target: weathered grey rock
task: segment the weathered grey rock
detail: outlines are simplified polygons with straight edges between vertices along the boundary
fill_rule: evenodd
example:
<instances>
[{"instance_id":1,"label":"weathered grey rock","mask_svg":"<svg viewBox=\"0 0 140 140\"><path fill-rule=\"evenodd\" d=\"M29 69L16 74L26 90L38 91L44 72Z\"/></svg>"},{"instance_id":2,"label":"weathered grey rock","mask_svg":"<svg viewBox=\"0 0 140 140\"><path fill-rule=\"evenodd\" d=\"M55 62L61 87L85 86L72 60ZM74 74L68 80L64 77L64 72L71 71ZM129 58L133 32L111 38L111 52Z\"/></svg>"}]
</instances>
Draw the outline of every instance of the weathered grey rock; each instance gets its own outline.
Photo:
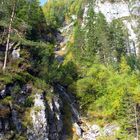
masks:
<instances>
[{"instance_id":1,"label":"weathered grey rock","mask_svg":"<svg viewBox=\"0 0 140 140\"><path fill-rule=\"evenodd\" d=\"M83 133L83 139L86 140L96 140L96 137L99 137L101 134L100 127L97 125L92 125L89 130Z\"/></svg>"},{"instance_id":2,"label":"weathered grey rock","mask_svg":"<svg viewBox=\"0 0 140 140\"><path fill-rule=\"evenodd\" d=\"M50 107L48 115L49 130L49 138L50 140L54 140L57 139L55 140L59 139L59 137L58 132L59 134L58 129L60 132L61 128L60 129L57 123L58 122L56 116L56 112L55 112L57 108L55 106L53 100L49 103L49 109Z\"/></svg>"},{"instance_id":3,"label":"weathered grey rock","mask_svg":"<svg viewBox=\"0 0 140 140\"><path fill-rule=\"evenodd\" d=\"M4 140L4 133L0 133L0 140Z\"/></svg>"},{"instance_id":4,"label":"weathered grey rock","mask_svg":"<svg viewBox=\"0 0 140 140\"><path fill-rule=\"evenodd\" d=\"M12 52L12 57L13 59L17 59L20 58L20 49L16 49L15 51L15 48Z\"/></svg>"},{"instance_id":5,"label":"weathered grey rock","mask_svg":"<svg viewBox=\"0 0 140 140\"><path fill-rule=\"evenodd\" d=\"M6 95L5 89L3 89L0 93L0 94L3 99Z\"/></svg>"},{"instance_id":6,"label":"weathered grey rock","mask_svg":"<svg viewBox=\"0 0 140 140\"><path fill-rule=\"evenodd\" d=\"M62 42L64 38L61 34L62 33L57 33L56 38L57 43L61 43Z\"/></svg>"},{"instance_id":7,"label":"weathered grey rock","mask_svg":"<svg viewBox=\"0 0 140 140\"><path fill-rule=\"evenodd\" d=\"M56 124L58 133L62 131L63 125L63 120L62 122L63 118L62 120L61 110L63 106L62 102L59 97L60 96L54 96L53 101L54 105L53 103L54 109L56 120Z\"/></svg>"},{"instance_id":8,"label":"weathered grey rock","mask_svg":"<svg viewBox=\"0 0 140 140\"><path fill-rule=\"evenodd\" d=\"M115 135L116 131L118 131L120 129L119 126L118 126L114 124L109 124L107 125L103 128L103 132L105 136L111 136Z\"/></svg>"},{"instance_id":9,"label":"weathered grey rock","mask_svg":"<svg viewBox=\"0 0 140 140\"><path fill-rule=\"evenodd\" d=\"M26 100L26 96L22 96L22 95L18 97L17 102L20 104L24 104Z\"/></svg>"},{"instance_id":10,"label":"weathered grey rock","mask_svg":"<svg viewBox=\"0 0 140 140\"><path fill-rule=\"evenodd\" d=\"M9 121L10 120L6 119L4 121L4 127L5 131L6 131L10 130L10 126Z\"/></svg>"},{"instance_id":11,"label":"weathered grey rock","mask_svg":"<svg viewBox=\"0 0 140 140\"><path fill-rule=\"evenodd\" d=\"M4 98L6 95L6 85L0 92L0 98Z\"/></svg>"},{"instance_id":12,"label":"weathered grey rock","mask_svg":"<svg viewBox=\"0 0 140 140\"><path fill-rule=\"evenodd\" d=\"M20 132L22 128L21 122L19 118L18 113L15 109L12 109L12 113L11 111L12 115L12 119L13 123L14 124L17 131L18 132Z\"/></svg>"},{"instance_id":13,"label":"weathered grey rock","mask_svg":"<svg viewBox=\"0 0 140 140\"><path fill-rule=\"evenodd\" d=\"M2 89L0 91L0 99L2 99L11 94L12 85L4 85Z\"/></svg>"},{"instance_id":14,"label":"weathered grey rock","mask_svg":"<svg viewBox=\"0 0 140 140\"><path fill-rule=\"evenodd\" d=\"M80 137L82 137L82 131L80 127L77 123L74 123L75 131L76 129L76 134Z\"/></svg>"},{"instance_id":15,"label":"weathered grey rock","mask_svg":"<svg viewBox=\"0 0 140 140\"><path fill-rule=\"evenodd\" d=\"M33 92L32 91L32 86L29 84L25 84L27 85L24 85L21 91L21 94L25 94Z\"/></svg>"},{"instance_id":16,"label":"weathered grey rock","mask_svg":"<svg viewBox=\"0 0 140 140\"><path fill-rule=\"evenodd\" d=\"M92 130L90 131L94 133L96 137L101 135L100 131L100 127L97 125L92 125L90 129Z\"/></svg>"},{"instance_id":17,"label":"weathered grey rock","mask_svg":"<svg viewBox=\"0 0 140 140\"><path fill-rule=\"evenodd\" d=\"M89 131L85 133L83 133L83 140L96 140L96 138L95 134L90 131Z\"/></svg>"},{"instance_id":18,"label":"weathered grey rock","mask_svg":"<svg viewBox=\"0 0 140 140\"><path fill-rule=\"evenodd\" d=\"M72 20L76 20L77 18L77 16L75 15L73 15L71 16Z\"/></svg>"},{"instance_id":19,"label":"weathered grey rock","mask_svg":"<svg viewBox=\"0 0 140 140\"><path fill-rule=\"evenodd\" d=\"M49 135L48 128L48 124L46 116L46 107L44 101L43 95L41 93L37 93L34 98L35 98L34 101L34 108L32 110L30 115L31 115L33 127L30 128L30 126L27 131L28 137L29 140L48 140L48 133Z\"/></svg>"},{"instance_id":20,"label":"weathered grey rock","mask_svg":"<svg viewBox=\"0 0 140 140\"><path fill-rule=\"evenodd\" d=\"M55 57L58 62L61 63L64 61L64 57L62 56L56 55Z\"/></svg>"}]
</instances>

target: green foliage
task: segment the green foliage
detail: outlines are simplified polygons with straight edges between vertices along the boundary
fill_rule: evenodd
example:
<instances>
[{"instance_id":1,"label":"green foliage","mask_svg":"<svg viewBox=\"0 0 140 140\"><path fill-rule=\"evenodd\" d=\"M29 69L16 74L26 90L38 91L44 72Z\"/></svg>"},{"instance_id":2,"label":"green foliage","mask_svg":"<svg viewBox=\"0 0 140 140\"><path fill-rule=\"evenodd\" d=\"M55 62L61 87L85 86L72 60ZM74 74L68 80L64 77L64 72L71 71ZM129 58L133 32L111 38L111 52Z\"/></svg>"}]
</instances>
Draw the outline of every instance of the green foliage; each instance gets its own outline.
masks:
<instances>
[{"instance_id":1,"label":"green foliage","mask_svg":"<svg viewBox=\"0 0 140 140\"><path fill-rule=\"evenodd\" d=\"M12 102L12 97L10 96L9 96L5 98L1 101L1 104L6 105L10 105L8 104Z\"/></svg>"},{"instance_id":2,"label":"green foliage","mask_svg":"<svg viewBox=\"0 0 140 140\"><path fill-rule=\"evenodd\" d=\"M120 20L113 20L110 26L110 36L109 40L110 46L112 50L112 56L115 57L118 62L120 62L121 58L121 57L126 55L126 46L127 48L125 40L126 36L127 37L126 33L126 29L123 24Z\"/></svg>"},{"instance_id":3,"label":"green foliage","mask_svg":"<svg viewBox=\"0 0 140 140\"><path fill-rule=\"evenodd\" d=\"M121 130L120 137L122 138L126 138L127 135L127 139L130 137L135 137L135 126L136 128L135 123L135 103L133 99L131 94L127 93L121 98L121 104L119 109L117 113L117 117L118 115L117 119L118 119L121 126Z\"/></svg>"},{"instance_id":4,"label":"green foliage","mask_svg":"<svg viewBox=\"0 0 140 140\"><path fill-rule=\"evenodd\" d=\"M27 97L27 99L25 101L24 106L27 107L32 107L34 103L34 98L31 96Z\"/></svg>"},{"instance_id":5,"label":"green foliage","mask_svg":"<svg viewBox=\"0 0 140 140\"><path fill-rule=\"evenodd\" d=\"M41 89L44 90L48 89L48 86L44 80L37 78L35 78L33 82L35 88Z\"/></svg>"},{"instance_id":6,"label":"green foliage","mask_svg":"<svg viewBox=\"0 0 140 140\"><path fill-rule=\"evenodd\" d=\"M80 106L82 110L83 111L87 113L87 112L93 114L93 120L94 118L95 120L94 115L100 117L97 119L102 119L106 122L109 120L117 120L122 127L120 135L121 136L126 138L129 132L129 137L131 137L130 132L134 138L136 125L135 124L134 109L134 105L140 101L139 98L139 91L138 93L139 85L139 74L132 72L125 59L126 58L122 58L120 65L119 70L115 71L111 65L107 67L102 64L103 65L98 64L94 64L88 68L85 68L84 73L84 77L78 79L76 83L74 82L73 88L71 90L76 93L76 96L79 101ZM94 113L95 111L96 109L96 114Z\"/></svg>"},{"instance_id":7,"label":"green foliage","mask_svg":"<svg viewBox=\"0 0 140 140\"><path fill-rule=\"evenodd\" d=\"M17 140L27 140L26 136L24 136L17 134L14 139Z\"/></svg>"},{"instance_id":8,"label":"green foliage","mask_svg":"<svg viewBox=\"0 0 140 140\"><path fill-rule=\"evenodd\" d=\"M102 13L94 13L93 8L94 3L92 0L88 1L82 0L49 0L43 7L43 12L40 6L38 0L15 0L16 4L16 8L13 22L12 23L12 28L10 42L18 43L21 50L21 58L17 60L12 61L9 54L8 66L5 72L6 73L0 72L0 87L2 88L4 85L17 82L12 91L12 95L17 96L21 89L21 85L30 81L33 85L33 91L40 91L38 92L47 91L46 99L51 100L53 96L50 86L48 85L57 82L68 87L71 92L75 95L80 107L81 111L85 112L85 114L92 114L91 117L92 121L100 122L103 125L111 121L117 121L121 128L119 138L125 140L133 138L136 132L135 115L139 110L134 111L134 106L138 106L140 103L140 76L139 67L140 69L139 59L132 55L128 56L126 51L127 47L126 39L128 38L127 32L123 24L120 20L113 20L109 25ZM78 19L74 21L74 29L71 36L73 40L66 46L69 46L69 50L65 60L61 65L55 60L54 55L55 38L57 29L66 23L71 22L71 15L76 15ZM5 46L7 37L9 23L13 5L13 1L9 0L0 0L0 15L1 19L0 24L0 47ZM31 125L30 108L33 104L33 98L31 94L27 98L24 105L23 126ZM67 135L72 139L72 125L69 120L71 119L71 112L69 107L67 104L64 108L64 125L67 129ZM1 103L6 104L6 105L13 101L14 99L10 97L6 97ZM89 2L87 17L83 18L84 6ZM15 139L24 139L24 136L17 135ZM4 54L0 53L0 61L3 61ZM84 26L82 26L83 20L85 21ZM11 54L11 50L7 53ZM110 140L115 139L111 137Z\"/></svg>"},{"instance_id":9,"label":"green foliage","mask_svg":"<svg viewBox=\"0 0 140 140\"><path fill-rule=\"evenodd\" d=\"M12 94L14 95L15 94L19 94L19 93L21 89L19 85L18 84L16 85L12 88Z\"/></svg>"},{"instance_id":10,"label":"green foliage","mask_svg":"<svg viewBox=\"0 0 140 140\"><path fill-rule=\"evenodd\" d=\"M6 84L13 82L12 81L13 76L11 74L7 73L3 74L1 72L0 81L1 83Z\"/></svg>"},{"instance_id":11,"label":"green foliage","mask_svg":"<svg viewBox=\"0 0 140 140\"><path fill-rule=\"evenodd\" d=\"M67 7L68 1L66 0L65 1L53 0L55 1L51 0L50 1L46 3L43 7L44 15L45 13L47 23L51 26L54 27L60 27L60 25L62 25L65 19L65 13L67 9Z\"/></svg>"},{"instance_id":12,"label":"green foliage","mask_svg":"<svg viewBox=\"0 0 140 140\"><path fill-rule=\"evenodd\" d=\"M96 31L95 27L96 29L96 17L97 19L95 12L93 10L93 5L94 4L90 3L87 15L87 23L84 24L86 24L85 31L85 48L86 54L88 58L89 59L93 58L97 52L98 45L97 47L97 44L96 33L95 29Z\"/></svg>"},{"instance_id":13,"label":"green foliage","mask_svg":"<svg viewBox=\"0 0 140 140\"><path fill-rule=\"evenodd\" d=\"M76 80L78 75L77 74L77 67L74 63L73 61L68 61L68 62L64 64L59 66L58 68L57 63L55 63L52 65L51 66L49 70L48 76L48 80L47 78L46 80L51 83L54 82L59 82L64 85L68 85L72 84L73 81Z\"/></svg>"}]
</instances>

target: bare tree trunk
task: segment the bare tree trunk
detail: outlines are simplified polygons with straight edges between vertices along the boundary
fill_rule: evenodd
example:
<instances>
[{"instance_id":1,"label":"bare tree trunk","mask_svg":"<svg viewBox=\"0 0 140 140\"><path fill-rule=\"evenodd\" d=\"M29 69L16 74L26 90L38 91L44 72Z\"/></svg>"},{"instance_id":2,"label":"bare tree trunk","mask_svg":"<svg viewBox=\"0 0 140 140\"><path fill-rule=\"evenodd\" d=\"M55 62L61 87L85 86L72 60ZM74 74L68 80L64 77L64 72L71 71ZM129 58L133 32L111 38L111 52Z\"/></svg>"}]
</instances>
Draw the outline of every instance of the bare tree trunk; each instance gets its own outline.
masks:
<instances>
[{"instance_id":1,"label":"bare tree trunk","mask_svg":"<svg viewBox=\"0 0 140 140\"><path fill-rule=\"evenodd\" d=\"M3 67L3 72L5 70L7 62L8 53L9 47L10 37L11 33L12 23L14 18L16 5L16 1L13 6L12 12L9 25L8 32L7 40L6 45L5 55Z\"/></svg>"},{"instance_id":2,"label":"bare tree trunk","mask_svg":"<svg viewBox=\"0 0 140 140\"><path fill-rule=\"evenodd\" d=\"M139 140L139 132L138 123L137 112L136 103L134 106L135 116L135 120L136 132L136 140Z\"/></svg>"}]
</instances>

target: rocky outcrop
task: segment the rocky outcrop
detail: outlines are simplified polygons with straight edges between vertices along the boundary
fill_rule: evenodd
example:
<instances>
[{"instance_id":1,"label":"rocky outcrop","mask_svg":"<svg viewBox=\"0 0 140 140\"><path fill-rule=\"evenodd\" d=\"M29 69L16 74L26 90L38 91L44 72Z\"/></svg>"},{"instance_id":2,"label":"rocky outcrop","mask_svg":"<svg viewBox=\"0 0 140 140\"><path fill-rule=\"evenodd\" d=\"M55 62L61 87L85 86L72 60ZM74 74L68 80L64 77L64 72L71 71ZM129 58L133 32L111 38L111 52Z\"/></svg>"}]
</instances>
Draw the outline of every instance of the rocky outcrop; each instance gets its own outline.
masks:
<instances>
[{"instance_id":1,"label":"rocky outcrop","mask_svg":"<svg viewBox=\"0 0 140 140\"><path fill-rule=\"evenodd\" d=\"M20 48L18 49L14 49L12 52L12 57L13 59L17 59L20 58Z\"/></svg>"},{"instance_id":2,"label":"rocky outcrop","mask_svg":"<svg viewBox=\"0 0 140 140\"><path fill-rule=\"evenodd\" d=\"M9 85L4 85L2 89L0 91L0 99L4 99L5 97L10 95L11 94L11 90L13 86L12 84L7 84Z\"/></svg>"},{"instance_id":3,"label":"rocky outcrop","mask_svg":"<svg viewBox=\"0 0 140 140\"><path fill-rule=\"evenodd\" d=\"M48 140L48 127L46 114L45 109L46 109L43 96L41 93L36 93L34 97L35 98L34 101L34 105L30 115L31 115L32 123L33 126L27 129L29 130L27 130L28 138L30 140Z\"/></svg>"},{"instance_id":4,"label":"rocky outcrop","mask_svg":"<svg viewBox=\"0 0 140 140\"><path fill-rule=\"evenodd\" d=\"M17 136L18 134L20 137L21 133L26 137L26 135L28 140L60 140L63 136L63 117L62 113L63 107L63 103L59 95L57 94L52 93L53 96L48 100L46 98L48 95L44 91L40 92L36 92L35 96L34 94L33 96L32 90L32 86L29 84L24 85L21 87L16 83L12 84L6 85L1 89L0 96L0 100L5 102L2 103L4 104L0 104L0 140L5 140L10 138L11 137L15 138L13 139L18 139ZM30 122L25 126L23 123L24 118L28 118L27 117L29 118ZM33 104L30 103L31 101L27 99L30 97L31 94L33 97L31 99L33 98ZM28 112L28 114L23 113L30 108L30 117ZM7 97L9 97L13 99L11 100L7 101Z\"/></svg>"},{"instance_id":5,"label":"rocky outcrop","mask_svg":"<svg viewBox=\"0 0 140 140\"><path fill-rule=\"evenodd\" d=\"M94 125L88 126L88 128L83 134L83 139L86 140L95 140L99 137L102 136L100 137L104 137L115 136L116 132L120 129L119 126L118 126L115 124L108 124L106 125L102 128L99 126L95 124Z\"/></svg>"},{"instance_id":6,"label":"rocky outcrop","mask_svg":"<svg viewBox=\"0 0 140 140\"><path fill-rule=\"evenodd\" d=\"M73 126L75 130L76 135L80 138L82 137L83 130L82 129L80 125L81 121L80 115L78 109L78 105L77 107L76 101L74 97L71 93L67 93L66 89L62 86L58 84L56 84L55 89L57 94L60 95L61 98L65 101L66 101L70 108L71 112L71 120L69 121L72 121Z\"/></svg>"},{"instance_id":7,"label":"rocky outcrop","mask_svg":"<svg viewBox=\"0 0 140 140\"><path fill-rule=\"evenodd\" d=\"M34 97L34 105L30 114L32 119L32 122L33 126L29 128L28 129L28 139L31 140L60 140L62 136L63 122L63 118L61 112L63 106L61 100L58 95L54 95L50 101L47 101L45 98L45 93L36 93Z\"/></svg>"},{"instance_id":8,"label":"rocky outcrop","mask_svg":"<svg viewBox=\"0 0 140 140\"><path fill-rule=\"evenodd\" d=\"M105 17L108 23L112 22L113 20L117 19L121 20L124 24L126 28L128 31L128 40L127 51L129 56L129 54L133 54L137 56L138 56L139 51L138 42L138 34L136 33L138 22L136 17L135 19L135 17L140 15L140 11L139 10L140 6L140 2L136 0L134 1L128 1L130 2L122 1L117 1L111 2L107 1L101 2L103 1L99 0L97 1L96 1L94 9L96 13L97 13L101 12Z\"/></svg>"},{"instance_id":9,"label":"rocky outcrop","mask_svg":"<svg viewBox=\"0 0 140 140\"><path fill-rule=\"evenodd\" d=\"M0 140L8 140L9 137L9 140L12 136L13 137L14 133L14 129L16 134L17 131L17 133L21 132L22 127L21 126L21 122L18 115L18 112L14 109L9 106L5 105L0 105Z\"/></svg>"},{"instance_id":10,"label":"rocky outcrop","mask_svg":"<svg viewBox=\"0 0 140 140\"><path fill-rule=\"evenodd\" d=\"M22 131L22 127L20 118L19 118L17 110L16 110L12 108L11 113L11 117L16 130L18 133Z\"/></svg>"},{"instance_id":11,"label":"rocky outcrop","mask_svg":"<svg viewBox=\"0 0 140 140\"><path fill-rule=\"evenodd\" d=\"M61 100L59 96L54 96L51 101L48 105L49 109L48 116L48 120L50 128L49 131L49 138L52 140L57 140L61 139L63 132L62 134L63 124L63 119L61 110L62 110L63 105Z\"/></svg>"},{"instance_id":12,"label":"rocky outcrop","mask_svg":"<svg viewBox=\"0 0 140 140\"><path fill-rule=\"evenodd\" d=\"M33 95L33 104L26 103L28 98L32 93L32 86L29 84L23 85L17 95L14 94L12 89L18 85L14 84L5 86L2 93L5 93L5 96L2 96L1 101L5 99L10 95L15 101L0 105L0 140L8 140L11 138L15 140L19 139L19 135L20 136L26 137L27 140L67 140L67 134L66 130L69 129L67 125L65 125L65 116L68 112L64 112L66 104L69 106L69 110L71 115L70 118L66 118L72 124L70 129L75 129L71 133L78 136L79 139L86 140L96 140L97 137L102 136L110 136L114 135L116 130L118 130L118 126L114 125L107 125L103 128L101 128L97 125L87 125L83 120L79 112L77 104L75 98L72 94L67 92L66 88L56 83L54 86L54 90L51 90L52 95L51 96L46 92L39 90L35 90ZM25 127L23 120L28 117L29 121ZM24 112L28 109L28 115Z\"/></svg>"},{"instance_id":13,"label":"rocky outcrop","mask_svg":"<svg viewBox=\"0 0 140 140\"><path fill-rule=\"evenodd\" d=\"M107 0L101 1L103 0L96 0L95 3L94 7L93 5L93 10L97 13L101 13L104 15L107 22L110 23L114 20L119 20L123 22L128 32L127 49L127 51L128 55L133 54L136 56L140 55L139 54L138 33L137 32L138 25L137 27L139 21L136 19L139 19L135 17L140 15L139 7L140 9L140 2L138 1L137 0L128 2L124 1L115 1L111 2ZM87 20L87 16L89 4L87 4L84 9L83 20L82 24L82 28L84 28L86 26Z\"/></svg>"}]
</instances>

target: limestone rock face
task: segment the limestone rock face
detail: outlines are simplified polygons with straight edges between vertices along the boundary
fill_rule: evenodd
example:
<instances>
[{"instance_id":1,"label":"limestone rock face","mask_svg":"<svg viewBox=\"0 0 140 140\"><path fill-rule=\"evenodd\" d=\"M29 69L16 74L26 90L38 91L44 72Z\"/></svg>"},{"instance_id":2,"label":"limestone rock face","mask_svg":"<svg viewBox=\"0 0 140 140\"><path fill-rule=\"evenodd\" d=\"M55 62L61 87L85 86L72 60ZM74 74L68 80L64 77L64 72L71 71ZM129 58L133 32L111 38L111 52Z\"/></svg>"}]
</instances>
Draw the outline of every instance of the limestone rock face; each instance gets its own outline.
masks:
<instances>
[{"instance_id":1,"label":"limestone rock face","mask_svg":"<svg viewBox=\"0 0 140 140\"><path fill-rule=\"evenodd\" d=\"M67 140L66 135L64 130L67 129L64 125L63 114L64 101L62 100L71 100L67 102L70 102L70 107L73 107L73 112L75 107L71 104L72 101L65 91L65 90L62 91L54 94L54 90L51 90L52 94L53 94L51 98L46 100L47 94L42 91L37 92L34 94L32 94L32 86L28 84L26 84L21 87L16 91L19 93L15 93L14 89L17 89L17 83L15 83L10 85L5 85L3 89L1 91L1 98L0 100L5 100L10 97L12 97L13 101L13 102L8 101L4 102L3 101L3 105L0 105L0 140L4 140L8 138L14 137L19 135L22 133L23 136L27 136L27 139L30 140ZM76 117L72 116L72 118L68 121L74 122ZM32 95L33 105L29 104L32 103L29 99L30 95ZM67 96L67 98L60 97L60 94ZM80 136L81 134L81 128L79 127ZM25 113L27 110L27 114ZM77 112L76 109L75 112ZM77 114L72 114L75 115Z\"/></svg>"},{"instance_id":2,"label":"limestone rock face","mask_svg":"<svg viewBox=\"0 0 140 140\"><path fill-rule=\"evenodd\" d=\"M96 0L95 3L94 7L93 5L93 10L97 13L101 12L105 17L107 22L110 23L114 20L117 20L115 19L122 21L128 32L128 39L129 37L127 49L128 55L130 54L134 54L138 56L139 54L138 34L138 32L135 32L138 30L137 27L139 21L134 17L140 15L140 2L138 1L137 0L128 2L124 1L117 1L111 2L107 0L104 1L100 0ZM89 4L87 4L84 9L83 20L82 25L83 29L86 25L87 21L87 16Z\"/></svg>"},{"instance_id":3,"label":"limestone rock face","mask_svg":"<svg viewBox=\"0 0 140 140\"><path fill-rule=\"evenodd\" d=\"M49 102L45 100L45 97L43 93L36 93L34 97L34 105L33 107L30 115L31 115L33 127L28 128L28 139L31 140L57 140L61 139L63 126L63 120L61 112L63 105L61 99L57 95L52 98Z\"/></svg>"},{"instance_id":4,"label":"limestone rock face","mask_svg":"<svg viewBox=\"0 0 140 140\"><path fill-rule=\"evenodd\" d=\"M82 135L82 130L80 126L76 123L74 123L75 131L76 129L76 133L80 138Z\"/></svg>"},{"instance_id":5,"label":"limestone rock face","mask_svg":"<svg viewBox=\"0 0 140 140\"><path fill-rule=\"evenodd\" d=\"M100 1L102 0L97 0L96 3L96 5L94 9L96 13L97 13L101 12L105 17L108 23L112 22L113 20L117 19L121 20L124 24L128 31L129 37L129 45L127 49L128 54L133 54L138 55L139 50L138 45L138 34L134 31L138 29L137 28L138 22L136 18L133 17L135 16L139 16L140 14L139 7L140 9L140 2L138 1L129 1L131 2L120 1L110 2L106 0L105 2Z\"/></svg>"},{"instance_id":6,"label":"limestone rock face","mask_svg":"<svg viewBox=\"0 0 140 140\"><path fill-rule=\"evenodd\" d=\"M17 110L16 110L12 108L11 114L12 116L12 120L15 127L17 131L17 132L21 132L22 130L21 120L19 118Z\"/></svg>"},{"instance_id":7,"label":"limestone rock face","mask_svg":"<svg viewBox=\"0 0 140 140\"><path fill-rule=\"evenodd\" d=\"M5 85L4 89L6 89L2 92L6 92L6 94L3 99L2 97L0 100L3 100L10 96L14 99L14 103L9 103L7 102L6 104L0 105L0 140L3 140L20 135L22 132L22 135L27 136L27 140L67 140L67 133L66 131L68 126L66 125L65 124L64 113L66 116L66 112L64 112L64 108L66 104L68 105L70 110L69 111L71 115L70 118L66 118L71 124L71 126L74 131L73 132L75 136L76 134L78 138L82 140L95 140L98 138L96 137L105 136L111 136L115 134L115 131L117 131L119 127L115 125L107 125L103 128L101 129L98 125L94 124L95 125L89 125L81 116L78 109L75 98L74 97L71 93L67 93L66 88L58 84L56 84L54 88L50 90L50 91L52 95L49 99L45 98L49 96L44 92L40 90L35 92L36 93L32 94L32 87L30 84L26 84L21 87L20 91L18 91L18 94L13 93L13 89L18 85L14 84L11 84L13 85ZM30 100L27 99L29 98L31 94L33 99L33 103L34 104L30 105ZM25 126L24 122L24 118L31 122L28 122ZM25 109L26 110L28 114L25 113ZM28 104L27 103L28 100Z\"/></svg>"},{"instance_id":8,"label":"limestone rock face","mask_svg":"<svg viewBox=\"0 0 140 140\"><path fill-rule=\"evenodd\" d=\"M107 125L103 128L103 132L105 136L111 136L116 134L114 133L120 129L117 125L113 124L109 124Z\"/></svg>"},{"instance_id":9,"label":"limestone rock face","mask_svg":"<svg viewBox=\"0 0 140 140\"><path fill-rule=\"evenodd\" d=\"M34 139L35 140L48 140L48 134L47 125L48 127L47 121L45 109L45 105L42 95L40 93L36 93L34 97L35 98L34 101L34 106L31 112L31 116L32 120L33 128L30 128L28 131L28 137L29 135L28 139L30 140Z\"/></svg>"},{"instance_id":10,"label":"limestone rock face","mask_svg":"<svg viewBox=\"0 0 140 140\"><path fill-rule=\"evenodd\" d=\"M62 136L63 126L63 118L61 113L63 112L61 112L63 105L63 104L59 96L57 96L57 95L53 97L51 101L48 105L48 112L49 110L48 115L49 131L49 139L53 140L57 139L55 140L59 140Z\"/></svg>"},{"instance_id":11,"label":"limestone rock face","mask_svg":"<svg viewBox=\"0 0 140 140\"><path fill-rule=\"evenodd\" d=\"M11 110L10 106L4 105L0 105L0 140L5 140L11 137L13 133L12 130L12 128L15 128L19 133L21 129L21 124L19 120L18 121L18 116L16 110Z\"/></svg>"}]
</instances>

